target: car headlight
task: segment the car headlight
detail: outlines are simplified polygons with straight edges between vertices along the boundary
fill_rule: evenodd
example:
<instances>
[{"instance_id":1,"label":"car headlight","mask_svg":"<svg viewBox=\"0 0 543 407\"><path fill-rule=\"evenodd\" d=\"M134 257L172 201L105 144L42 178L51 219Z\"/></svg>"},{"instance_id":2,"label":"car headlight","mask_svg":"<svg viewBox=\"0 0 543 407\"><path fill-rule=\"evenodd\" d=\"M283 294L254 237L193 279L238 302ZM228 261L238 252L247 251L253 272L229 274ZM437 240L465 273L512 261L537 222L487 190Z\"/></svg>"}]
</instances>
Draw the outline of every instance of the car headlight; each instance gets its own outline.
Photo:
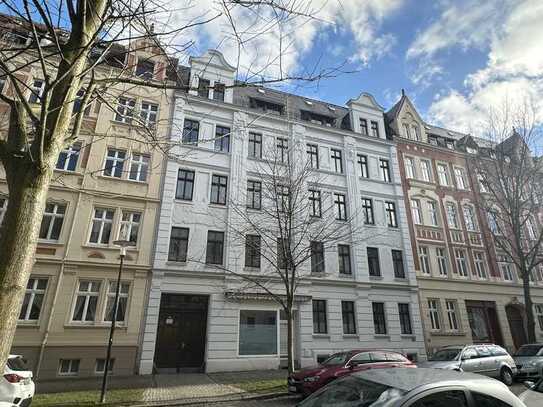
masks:
<instances>
[{"instance_id":1,"label":"car headlight","mask_svg":"<svg viewBox=\"0 0 543 407\"><path fill-rule=\"evenodd\" d=\"M304 378L304 382L317 382L320 378L320 376L312 376Z\"/></svg>"},{"instance_id":2,"label":"car headlight","mask_svg":"<svg viewBox=\"0 0 543 407\"><path fill-rule=\"evenodd\" d=\"M533 361L528 364L533 367L537 365L537 361Z\"/></svg>"}]
</instances>

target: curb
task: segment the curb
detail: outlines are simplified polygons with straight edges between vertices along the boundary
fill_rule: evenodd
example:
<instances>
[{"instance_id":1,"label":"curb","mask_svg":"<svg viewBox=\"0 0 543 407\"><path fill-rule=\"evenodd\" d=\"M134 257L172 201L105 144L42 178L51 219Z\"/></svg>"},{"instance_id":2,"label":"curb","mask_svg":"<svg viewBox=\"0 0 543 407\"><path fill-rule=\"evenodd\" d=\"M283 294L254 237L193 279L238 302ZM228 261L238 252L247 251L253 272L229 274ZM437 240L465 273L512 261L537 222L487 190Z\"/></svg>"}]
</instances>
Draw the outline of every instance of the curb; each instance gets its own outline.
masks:
<instances>
[{"instance_id":1,"label":"curb","mask_svg":"<svg viewBox=\"0 0 543 407\"><path fill-rule=\"evenodd\" d=\"M287 392L277 392L273 393L256 394L246 393L235 393L228 395L184 399L143 402L145 403L138 402L138 404L130 404L131 407L149 407L154 406L158 407L175 406L187 406L199 404L216 403L220 403L236 401L255 400L264 400L278 398L295 398L296 396L291 395Z\"/></svg>"}]
</instances>

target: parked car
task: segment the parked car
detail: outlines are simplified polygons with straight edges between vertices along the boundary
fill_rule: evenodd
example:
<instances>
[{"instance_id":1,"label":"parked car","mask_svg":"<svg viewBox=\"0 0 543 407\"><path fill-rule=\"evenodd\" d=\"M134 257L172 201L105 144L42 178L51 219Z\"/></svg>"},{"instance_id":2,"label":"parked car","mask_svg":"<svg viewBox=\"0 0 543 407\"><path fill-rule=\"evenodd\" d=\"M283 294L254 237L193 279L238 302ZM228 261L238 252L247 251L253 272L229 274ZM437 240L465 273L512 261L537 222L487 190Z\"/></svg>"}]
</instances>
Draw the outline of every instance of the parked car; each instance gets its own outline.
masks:
<instances>
[{"instance_id":1,"label":"parked car","mask_svg":"<svg viewBox=\"0 0 543 407\"><path fill-rule=\"evenodd\" d=\"M365 407L494 407L527 407L504 384L496 380L480 375L442 369L421 368L415 369L407 369L392 368L370 371L357 372L333 382L314 393L297 406L302 407L330 407L334 406Z\"/></svg>"},{"instance_id":2,"label":"parked car","mask_svg":"<svg viewBox=\"0 0 543 407\"><path fill-rule=\"evenodd\" d=\"M386 350L365 350L361 349L342 352L334 354L317 366L303 369L291 375L288 380L288 384L289 392L295 393L299 393L305 396L317 390L323 386L340 377L356 372L371 369L397 367L417 367L414 363L398 352Z\"/></svg>"},{"instance_id":3,"label":"parked car","mask_svg":"<svg viewBox=\"0 0 543 407\"><path fill-rule=\"evenodd\" d=\"M25 407L30 406L35 390L35 385L32 379L32 372L26 367L26 363L23 357L19 355L9 355L4 371L3 377L0 380L0 407L2 402L19 407Z\"/></svg>"},{"instance_id":4,"label":"parked car","mask_svg":"<svg viewBox=\"0 0 543 407\"><path fill-rule=\"evenodd\" d=\"M528 389L519 395L519 399L524 402L527 407L539 407L543 406L543 379L541 379L535 383L531 381L526 381L524 383Z\"/></svg>"},{"instance_id":5,"label":"parked car","mask_svg":"<svg viewBox=\"0 0 543 407\"><path fill-rule=\"evenodd\" d=\"M506 350L497 345L483 344L478 345L452 346L441 348L432 355L427 362L420 363L418 367L426 367L440 369L445 369L461 371L482 374L495 378L499 378L504 383L509 386L513 384L513 379L517 371L516 363Z\"/></svg>"},{"instance_id":6,"label":"parked car","mask_svg":"<svg viewBox=\"0 0 543 407\"><path fill-rule=\"evenodd\" d=\"M517 374L515 378L522 379L537 378L542 376L543 368L543 344L527 344L521 346L513 356L517 369Z\"/></svg>"}]
</instances>

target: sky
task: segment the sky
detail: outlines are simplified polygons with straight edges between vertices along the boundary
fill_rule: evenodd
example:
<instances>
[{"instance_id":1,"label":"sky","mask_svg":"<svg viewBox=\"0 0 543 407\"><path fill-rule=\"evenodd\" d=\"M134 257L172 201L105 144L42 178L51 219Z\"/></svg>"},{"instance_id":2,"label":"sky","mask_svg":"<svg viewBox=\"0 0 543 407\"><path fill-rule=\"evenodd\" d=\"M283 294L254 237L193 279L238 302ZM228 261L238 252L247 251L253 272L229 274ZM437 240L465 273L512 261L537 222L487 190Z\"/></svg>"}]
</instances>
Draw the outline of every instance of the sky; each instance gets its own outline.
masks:
<instances>
[{"instance_id":1,"label":"sky","mask_svg":"<svg viewBox=\"0 0 543 407\"><path fill-rule=\"evenodd\" d=\"M230 16L244 45L241 49L236 46L229 21L224 15L224 10L216 0L199 0L197 10L174 11L169 24L187 20L187 15L194 19L223 14L211 23L200 26L189 34L195 42L189 53L194 54L213 48L220 50L231 64L238 66L239 71L276 77L280 69L290 75L303 74L340 65L344 72L314 83L299 82L280 85L295 93L341 105L363 92L370 92L387 111L399 98L403 87L426 122L462 132L476 132L476 127L486 118L488 108L498 108L505 103L522 103L527 100L535 101L539 120L543 123L543 108L538 104L543 98L543 0L293 0L282 0L283 4L295 4L298 12L312 16L290 16L277 25L269 10L229 9ZM172 5L186 3L186 0L172 0Z\"/></svg>"}]
</instances>

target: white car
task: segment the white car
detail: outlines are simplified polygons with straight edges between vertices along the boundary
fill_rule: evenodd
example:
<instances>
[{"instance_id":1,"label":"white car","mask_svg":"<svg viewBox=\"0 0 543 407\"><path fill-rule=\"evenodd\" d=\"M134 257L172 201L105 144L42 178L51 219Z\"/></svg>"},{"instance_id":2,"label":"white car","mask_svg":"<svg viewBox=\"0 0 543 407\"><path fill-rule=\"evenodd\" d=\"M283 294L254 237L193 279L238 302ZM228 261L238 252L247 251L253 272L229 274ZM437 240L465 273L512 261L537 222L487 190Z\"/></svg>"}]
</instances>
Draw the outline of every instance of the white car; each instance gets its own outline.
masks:
<instances>
[{"instance_id":1,"label":"white car","mask_svg":"<svg viewBox=\"0 0 543 407\"><path fill-rule=\"evenodd\" d=\"M28 370L25 361L21 355L9 355L4 371L3 375L0 379L0 406L8 406L25 407L30 406L35 390L35 385L32 379L32 371Z\"/></svg>"},{"instance_id":2,"label":"white car","mask_svg":"<svg viewBox=\"0 0 543 407\"><path fill-rule=\"evenodd\" d=\"M519 395L519 399L524 402L527 407L539 407L543 405L543 378L537 382L528 381L524 382L525 386L529 389Z\"/></svg>"}]
</instances>

